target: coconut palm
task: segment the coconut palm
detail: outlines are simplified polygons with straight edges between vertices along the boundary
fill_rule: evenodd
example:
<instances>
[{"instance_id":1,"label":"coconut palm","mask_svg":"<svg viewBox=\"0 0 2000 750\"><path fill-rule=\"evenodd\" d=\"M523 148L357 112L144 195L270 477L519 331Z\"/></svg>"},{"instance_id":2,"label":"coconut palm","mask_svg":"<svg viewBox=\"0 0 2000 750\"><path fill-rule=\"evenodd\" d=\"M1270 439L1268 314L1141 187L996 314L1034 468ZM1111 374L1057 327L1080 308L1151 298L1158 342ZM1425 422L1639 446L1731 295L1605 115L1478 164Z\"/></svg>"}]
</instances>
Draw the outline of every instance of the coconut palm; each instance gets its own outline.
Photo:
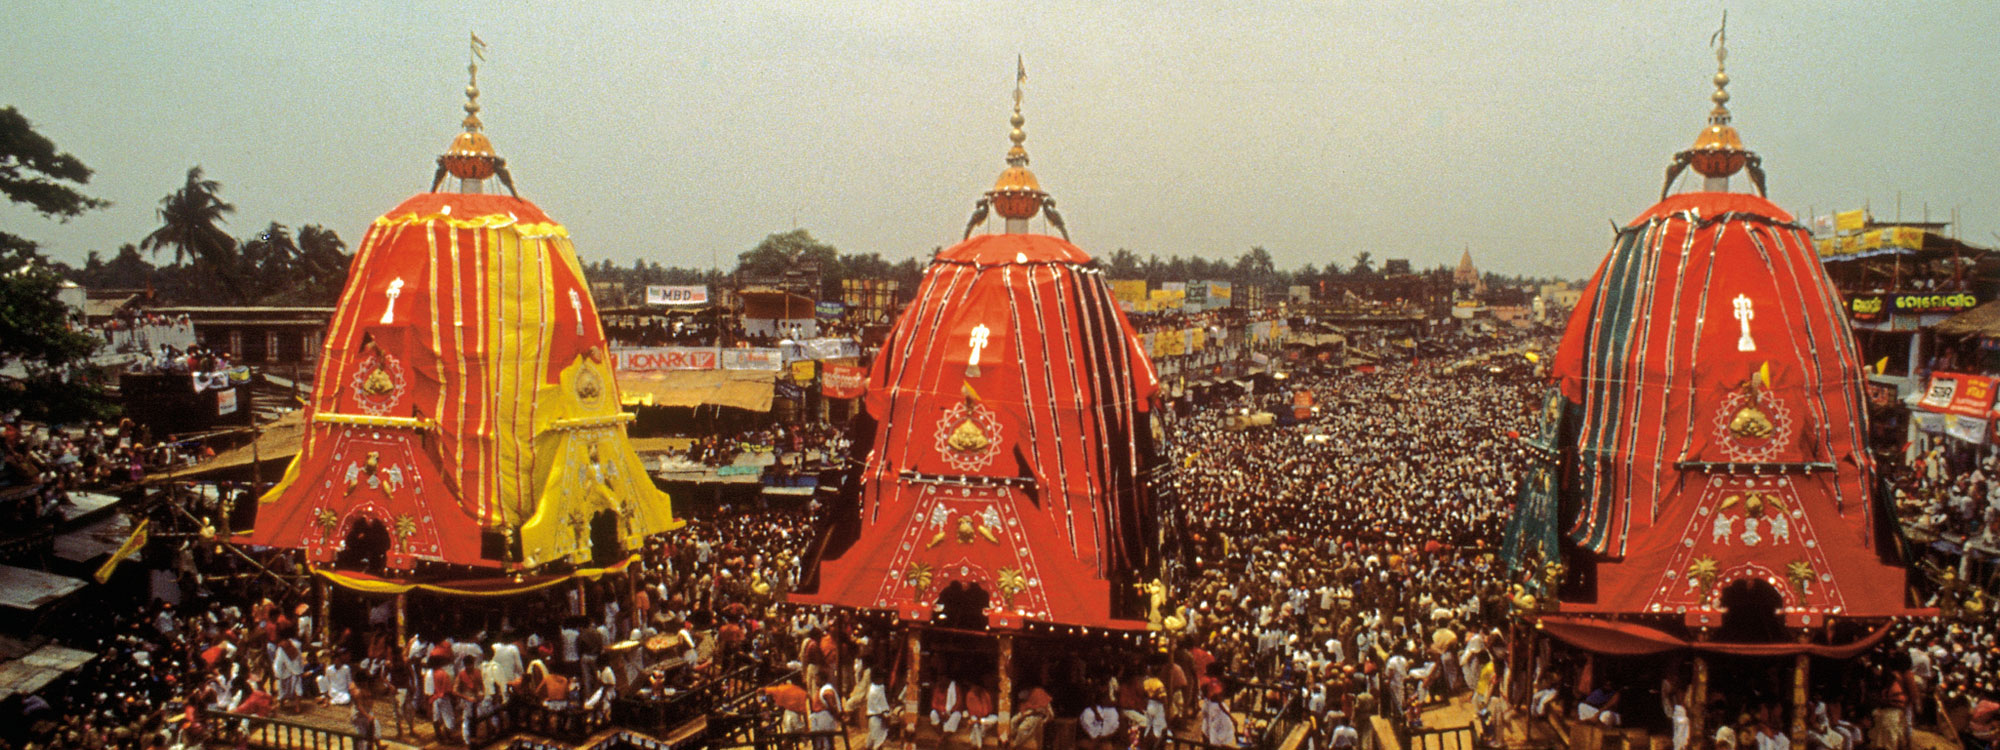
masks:
<instances>
[{"instance_id":1,"label":"coconut palm","mask_svg":"<svg viewBox=\"0 0 2000 750\"><path fill-rule=\"evenodd\" d=\"M188 171L186 184L161 200L158 212L162 225L142 240L141 247L156 254L162 248L173 247L175 265L188 259L201 280L215 282L238 303L245 300L244 289L236 274L240 260L236 241L218 225L226 223L225 215L235 212L235 206L219 199L220 182L204 179L201 167L195 166Z\"/></svg>"}]
</instances>

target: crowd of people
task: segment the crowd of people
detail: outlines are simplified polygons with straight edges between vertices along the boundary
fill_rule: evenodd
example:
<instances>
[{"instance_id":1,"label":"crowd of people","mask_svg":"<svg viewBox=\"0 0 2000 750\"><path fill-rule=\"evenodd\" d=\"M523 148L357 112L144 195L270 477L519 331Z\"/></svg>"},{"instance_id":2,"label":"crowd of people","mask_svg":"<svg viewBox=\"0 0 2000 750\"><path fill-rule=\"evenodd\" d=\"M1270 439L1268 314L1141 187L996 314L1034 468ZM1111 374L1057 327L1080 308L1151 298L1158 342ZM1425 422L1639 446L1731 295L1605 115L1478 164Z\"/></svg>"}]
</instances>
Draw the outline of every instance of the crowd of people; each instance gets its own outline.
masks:
<instances>
[{"instance_id":1,"label":"crowd of people","mask_svg":"<svg viewBox=\"0 0 2000 750\"><path fill-rule=\"evenodd\" d=\"M1370 747L1378 718L1402 730L1424 727L1426 709L1458 695L1496 731L1505 715L1561 713L1575 720L1643 722L1649 696L1673 728L1688 718L1671 704L1684 686L1612 684L1578 656L1539 646L1511 627L1507 564L1494 550L1529 458L1516 435L1532 432L1538 380L1515 372L1445 365L1519 341L1446 346L1452 356L1381 365L1371 371L1299 371L1267 391L1210 397L1175 423L1171 450L1191 565L1186 583L1166 597L1163 639L1098 636L1016 651L1013 746L1059 728L1089 748L1156 747L1167 735L1243 747L1301 727L1312 750ZM774 681L765 698L786 729L814 731L849 725L877 749L901 726L905 698L918 701L921 730L987 743L1000 734L993 656L945 636L931 643L919 686L906 685L893 621L786 604L813 533L811 509L724 511L649 542L628 574L542 589L493 606L468 607L414 593L401 633L391 598L339 592L324 623L318 590L290 553L241 551L203 541L202 529L225 510L208 495L167 496L141 506L163 538L146 566L171 572L146 609L98 609L65 625L62 641L100 656L34 694L0 702L0 739L10 748L156 748L226 739L241 725L221 714L292 716L316 705L338 709L356 734L481 743L517 709L602 715L620 697L660 698L744 668ZM2000 725L1991 676L2000 659L1991 618L1901 622L1890 642L1859 660L1808 717L1815 743L1826 750L1909 749L1888 706L1923 724L1955 711L1972 739ZM1786 733L1788 700L1755 675L1714 689L1705 738L1676 737L1676 748L1770 746ZM122 428L68 433L7 431L8 467L103 464L146 439ZM1898 486L1951 514L1992 495L1993 465L1966 476L1914 462ZM705 460L752 443L797 451L837 449L846 436L823 425L702 444ZM1240 419L1246 412L1294 408L1297 391L1312 391L1314 407L1276 425Z\"/></svg>"},{"instance_id":2,"label":"crowd of people","mask_svg":"<svg viewBox=\"0 0 2000 750\"><path fill-rule=\"evenodd\" d=\"M147 428L124 419L112 426L100 421L84 426L68 428L22 422L17 413L0 417L0 497L8 498L0 507L0 523L28 523L55 520L63 507L73 505L72 493L87 491L109 492L138 482L149 472L190 464L214 456L213 449L201 441L155 440Z\"/></svg>"}]
</instances>

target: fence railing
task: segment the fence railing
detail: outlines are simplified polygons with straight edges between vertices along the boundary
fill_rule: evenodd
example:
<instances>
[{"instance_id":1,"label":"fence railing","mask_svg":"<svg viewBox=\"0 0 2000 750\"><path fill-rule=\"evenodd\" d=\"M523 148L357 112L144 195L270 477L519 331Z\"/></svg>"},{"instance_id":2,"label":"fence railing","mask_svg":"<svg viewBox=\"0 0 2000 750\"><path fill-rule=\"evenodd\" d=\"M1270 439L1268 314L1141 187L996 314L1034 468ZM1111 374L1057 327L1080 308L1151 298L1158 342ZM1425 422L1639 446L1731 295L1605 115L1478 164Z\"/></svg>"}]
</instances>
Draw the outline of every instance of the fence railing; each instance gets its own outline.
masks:
<instances>
[{"instance_id":1,"label":"fence railing","mask_svg":"<svg viewBox=\"0 0 2000 750\"><path fill-rule=\"evenodd\" d=\"M282 750L366 750L372 746L354 731L320 727L283 719L210 710L204 710L204 720L213 727L217 739L245 745Z\"/></svg>"}]
</instances>

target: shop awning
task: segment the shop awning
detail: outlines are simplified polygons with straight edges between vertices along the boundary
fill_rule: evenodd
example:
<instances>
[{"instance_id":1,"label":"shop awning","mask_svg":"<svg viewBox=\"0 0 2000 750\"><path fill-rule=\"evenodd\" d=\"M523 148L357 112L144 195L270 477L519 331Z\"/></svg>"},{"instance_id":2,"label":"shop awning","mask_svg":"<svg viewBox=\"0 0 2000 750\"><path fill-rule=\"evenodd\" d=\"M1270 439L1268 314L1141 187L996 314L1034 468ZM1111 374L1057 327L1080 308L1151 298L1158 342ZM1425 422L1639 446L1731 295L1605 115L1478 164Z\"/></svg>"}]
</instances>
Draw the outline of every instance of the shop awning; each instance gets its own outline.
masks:
<instances>
[{"instance_id":1,"label":"shop awning","mask_svg":"<svg viewBox=\"0 0 2000 750\"><path fill-rule=\"evenodd\" d=\"M1978 336L2000 338L2000 300L1983 304L1953 316L1935 325L1932 329L1937 334L1952 336Z\"/></svg>"},{"instance_id":2,"label":"shop awning","mask_svg":"<svg viewBox=\"0 0 2000 750\"><path fill-rule=\"evenodd\" d=\"M31 569L0 565L0 607L25 612L33 612L66 597L87 585L87 581Z\"/></svg>"},{"instance_id":3,"label":"shop awning","mask_svg":"<svg viewBox=\"0 0 2000 750\"><path fill-rule=\"evenodd\" d=\"M702 371L665 371L618 374L617 381L625 402L661 406L691 407L705 405L727 406L763 413L771 409L776 372L748 370L706 370Z\"/></svg>"},{"instance_id":4,"label":"shop awning","mask_svg":"<svg viewBox=\"0 0 2000 750\"><path fill-rule=\"evenodd\" d=\"M263 426L254 444L247 443L218 453L215 458L188 466L179 466L167 471L148 474L143 481L147 484L155 484L197 480L214 473L246 466L258 461L291 460L301 449L304 431L303 410L294 410L281 416L275 421Z\"/></svg>"}]
</instances>

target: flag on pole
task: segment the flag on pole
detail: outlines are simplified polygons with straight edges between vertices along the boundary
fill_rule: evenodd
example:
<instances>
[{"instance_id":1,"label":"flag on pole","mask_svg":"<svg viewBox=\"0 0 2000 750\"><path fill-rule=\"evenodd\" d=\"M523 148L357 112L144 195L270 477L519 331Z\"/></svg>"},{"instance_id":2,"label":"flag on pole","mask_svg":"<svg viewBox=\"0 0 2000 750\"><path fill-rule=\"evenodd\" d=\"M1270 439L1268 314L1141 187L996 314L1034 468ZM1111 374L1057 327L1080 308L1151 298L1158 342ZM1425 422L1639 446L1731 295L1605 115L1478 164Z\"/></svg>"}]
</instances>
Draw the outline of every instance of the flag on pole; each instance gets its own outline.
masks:
<instances>
[{"instance_id":1,"label":"flag on pole","mask_svg":"<svg viewBox=\"0 0 2000 750\"><path fill-rule=\"evenodd\" d=\"M128 538L95 573L94 578L100 584L108 582L119 562L135 555L147 542L150 519L139 522Z\"/></svg>"},{"instance_id":2,"label":"flag on pole","mask_svg":"<svg viewBox=\"0 0 2000 750\"><path fill-rule=\"evenodd\" d=\"M470 36L471 52L473 56L480 60L484 60L484 52L487 46L485 42L477 36L476 32L471 32Z\"/></svg>"},{"instance_id":3,"label":"flag on pole","mask_svg":"<svg viewBox=\"0 0 2000 750\"><path fill-rule=\"evenodd\" d=\"M1863 230L1867 221L1867 209L1861 209L1835 213L1836 230L1844 232Z\"/></svg>"}]
</instances>

